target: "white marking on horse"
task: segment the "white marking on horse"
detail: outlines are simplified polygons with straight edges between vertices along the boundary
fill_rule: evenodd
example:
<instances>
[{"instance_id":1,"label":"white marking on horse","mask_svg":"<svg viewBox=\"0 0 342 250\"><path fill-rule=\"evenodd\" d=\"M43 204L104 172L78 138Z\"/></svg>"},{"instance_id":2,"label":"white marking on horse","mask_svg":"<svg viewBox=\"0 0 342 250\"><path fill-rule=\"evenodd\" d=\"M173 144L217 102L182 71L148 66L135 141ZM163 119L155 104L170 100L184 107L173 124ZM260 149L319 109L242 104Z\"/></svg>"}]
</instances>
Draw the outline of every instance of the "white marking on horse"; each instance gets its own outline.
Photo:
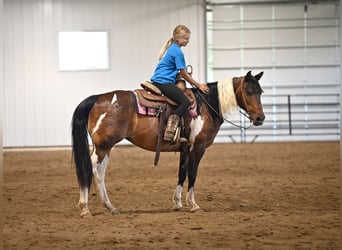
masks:
<instances>
[{"instance_id":1,"label":"white marking on horse","mask_svg":"<svg viewBox=\"0 0 342 250\"><path fill-rule=\"evenodd\" d=\"M173 196L174 207L173 207L175 210L179 210L183 207L182 204L181 200L182 192L183 187L181 185L177 185L176 189Z\"/></svg>"},{"instance_id":2,"label":"white marking on horse","mask_svg":"<svg viewBox=\"0 0 342 250\"><path fill-rule=\"evenodd\" d=\"M204 121L201 116L196 116L198 117L193 118L190 123L191 132L190 133L189 139L192 145L190 149L190 151L192 151L196 136L202 131L203 127Z\"/></svg>"},{"instance_id":3,"label":"white marking on horse","mask_svg":"<svg viewBox=\"0 0 342 250\"><path fill-rule=\"evenodd\" d=\"M111 104L114 104L117 100L117 96L115 93L112 98Z\"/></svg>"},{"instance_id":4,"label":"white marking on horse","mask_svg":"<svg viewBox=\"0 0 342 250\"><path fill-rule=\"evenodd\" d=\"M105 191L104 182L105 171L107 166L108 160L108 155L105 155L104 159L100 162L98 162L98 157L96 153L96 151L94 151L91 157L93 168L94 177L95 181L98 186L101 197L102 199L105 195Z\"/></svg>"},{"instance_id":5,"label":"white marking on horse","mask_svg":"<svg viewBox=\"0 0 342 250\"><path fill-rule=\"evenodd\" d=\"M96 132L99 128L102 122L102 121L105 117L107 113L106 111L105 113L101 114L98 119L95 126L92 131L92 135L96 133Z\"/></svg>"},{"instance_id":6,"label":"white marking on horse","mask_svg":"<svg viewBox=\"0 0 342 250\"><path fill-rule=\"evenodd\" d=\"M80 188L80 197L79 202L78 204L81 209L81 217L83 217L87 215L90 215L91 217L91 214L88 207L88 197L89 189L86 187L82 188Z\"/></svg>"},{"instance_id":7,"label":"white marking on horse","mask_svg":"<svg viewBox=\"0 0 342 250\"><path fill-rule=\"evenodd\" d=\"M79 206L83 207L82 208L88 205L88 188L86 187L84 188L80 188L80 193Z\"/></svg>"},{"instance_id":8,"label":"white marking on horse","mask_svg":"<svg viewBox=\"0 0 342 250\"><path fill-rule=\"evenodd\" d=\"M110 212L115 213L116 210L112 205L110 201L106 190L105 183L105 174L108 163L109 158L108 154L106 154L102 161L98 163L98 155L96 154L96 150L94 150L92 155L91 157L93 169L94 179L95 183L100 194L100 196L103 202L103 204L105 204L107 208Z\"/></svg>"},{"instance_id":9,"label":"white marking on horse","mask_svg":"<svg viewBox=\"0 0 342 250\"><path fill-rule=\"evenodd\" d=\"M194 189L192 186L187 193L186 198L186 202L187 204L190 208L190 212L194 212L200 209L200 207L196 204L195 200Z\"/></svg>"}]
</instances>

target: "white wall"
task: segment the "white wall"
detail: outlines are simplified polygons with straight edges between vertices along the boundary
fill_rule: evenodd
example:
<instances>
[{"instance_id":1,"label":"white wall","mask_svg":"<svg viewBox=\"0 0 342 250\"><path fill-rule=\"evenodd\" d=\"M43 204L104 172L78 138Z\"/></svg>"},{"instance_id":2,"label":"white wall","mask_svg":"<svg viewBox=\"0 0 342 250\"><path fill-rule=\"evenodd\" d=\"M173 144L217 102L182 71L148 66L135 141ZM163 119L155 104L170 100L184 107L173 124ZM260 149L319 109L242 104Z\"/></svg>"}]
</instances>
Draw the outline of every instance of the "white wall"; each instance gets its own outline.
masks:
<instances>
[{"instance_id":1,"label":"white wall","mask_svg":"<svg viewBox=\"0 0 342 250\"><path fill-rule=\"evenodd\" d=\"M4 100L4 87L3 60L3 50L1 49L0 52L0 103L0 141L0 177L2 180L3 153L2 155L3 141L3 120ZM2 48L3 48L3 0L0 0L0 48ZM2 195L2 190L0 187L0 192ZM0 244L2 244L2 242L0 239Z\"/></svg>"},{"instance_id":2,"label":"white wall","mask_svg":"<svg viewBox=\"0 0 342 250\"><path fill-rule=\"evenodd\" d=\"M192 37L189 45L184 51L188 64L192 64L195 70L194 77L201 81L205 81L205 11L204 0L124 0L4 0L4 77L5 81L4 92L4 131L3 142L5 147L32 146L57 146L70 145L70 122L73 110L81 100L92 94L105 92L115 89L133 89L139 87L140 82L149 79L157 62L157 56L162 45L171 36L174 26L181 23L186 25L192 30ZM58 46L57 42L58 32L65 30L110 30L111 70L99 72L58 72Z\"/></svg>"}]
</instances>

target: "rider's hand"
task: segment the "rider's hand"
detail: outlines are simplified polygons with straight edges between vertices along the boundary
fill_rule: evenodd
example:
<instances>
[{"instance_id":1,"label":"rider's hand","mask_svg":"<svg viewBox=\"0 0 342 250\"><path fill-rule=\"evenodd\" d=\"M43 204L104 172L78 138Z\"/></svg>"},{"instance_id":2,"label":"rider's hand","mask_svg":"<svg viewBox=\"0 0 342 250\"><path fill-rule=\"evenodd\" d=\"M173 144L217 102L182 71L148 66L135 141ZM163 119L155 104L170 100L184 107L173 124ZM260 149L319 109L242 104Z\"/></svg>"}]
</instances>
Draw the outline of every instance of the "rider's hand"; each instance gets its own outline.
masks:
<instances>
[{"instance_id":1,"label":"rider's hand","mask_svg":"<svg viewBox=\"0 0 342 250\"><path fill-rule=\"evenodd\" d=\"M206 83L199 83L197 88L201 90L203 93L208 93L209 89L209 88Z\"/></svg>"}]
</instances>

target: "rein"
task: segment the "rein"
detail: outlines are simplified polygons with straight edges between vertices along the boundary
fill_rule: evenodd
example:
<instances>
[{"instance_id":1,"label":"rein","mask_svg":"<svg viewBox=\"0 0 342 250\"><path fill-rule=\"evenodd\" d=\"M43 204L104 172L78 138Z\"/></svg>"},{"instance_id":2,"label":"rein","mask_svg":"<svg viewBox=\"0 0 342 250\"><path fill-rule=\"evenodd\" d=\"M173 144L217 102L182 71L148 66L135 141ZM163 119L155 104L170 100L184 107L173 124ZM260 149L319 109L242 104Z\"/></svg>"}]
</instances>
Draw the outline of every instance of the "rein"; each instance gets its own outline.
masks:
<instances>
[{"instance_id":1,"label":"rein","mask_svg":"<svg viewBox=\"0 0 342 250\"><path fill-rule=\"evenodd\" d=\"M237 124L231 121L230 121L224 117L223 116L222 114L215 110L215 109L207 100L202 94L199 90L198 93L201 98L214 113L220 118L224 121L236 127L243 129L248 129L252 127L253 125L250 121L250 125L245 127ZM240 109L239 112L241 114L250 120L250 119L243 111L242 113Z\"/></svg>"}]
</instances>

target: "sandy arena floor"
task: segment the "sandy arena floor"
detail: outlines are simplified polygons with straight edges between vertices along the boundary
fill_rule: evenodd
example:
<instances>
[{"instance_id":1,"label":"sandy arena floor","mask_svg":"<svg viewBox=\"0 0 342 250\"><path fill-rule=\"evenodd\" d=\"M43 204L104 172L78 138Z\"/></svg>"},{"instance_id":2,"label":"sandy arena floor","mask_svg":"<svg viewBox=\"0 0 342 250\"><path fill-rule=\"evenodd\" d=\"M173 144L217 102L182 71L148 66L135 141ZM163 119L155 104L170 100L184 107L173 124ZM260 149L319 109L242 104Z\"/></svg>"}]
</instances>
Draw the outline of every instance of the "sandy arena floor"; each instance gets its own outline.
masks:
<instances>
[{"instance_id":1,"label":"sandy arena floor","mask_svg":"<svg viewBox=\"0 0 342 250\"><path fill-rule=\"evenodd\" d=\"M4 151L4 227L3 231L4 249L166 249L339 249L340 223L339 213L340 201L339 172L339 142L333 143L297 143L215 144L208 149L200 165L196 186L196 200L203 210L191 214L186 209L178 212L172 211L172 195L177 183L178 159L179 154L162 152L159 164L155 169L153 165L154 153L131 146L119 146L112 152L106 177L107 189L112 202L120 211L119 215L112 216L103 208L98 195L90 194L90 210L95 216L81 219L78 204L79 192L74 168L72 167L70 150L28 151Z\"/></svg>"}]
</instances>

